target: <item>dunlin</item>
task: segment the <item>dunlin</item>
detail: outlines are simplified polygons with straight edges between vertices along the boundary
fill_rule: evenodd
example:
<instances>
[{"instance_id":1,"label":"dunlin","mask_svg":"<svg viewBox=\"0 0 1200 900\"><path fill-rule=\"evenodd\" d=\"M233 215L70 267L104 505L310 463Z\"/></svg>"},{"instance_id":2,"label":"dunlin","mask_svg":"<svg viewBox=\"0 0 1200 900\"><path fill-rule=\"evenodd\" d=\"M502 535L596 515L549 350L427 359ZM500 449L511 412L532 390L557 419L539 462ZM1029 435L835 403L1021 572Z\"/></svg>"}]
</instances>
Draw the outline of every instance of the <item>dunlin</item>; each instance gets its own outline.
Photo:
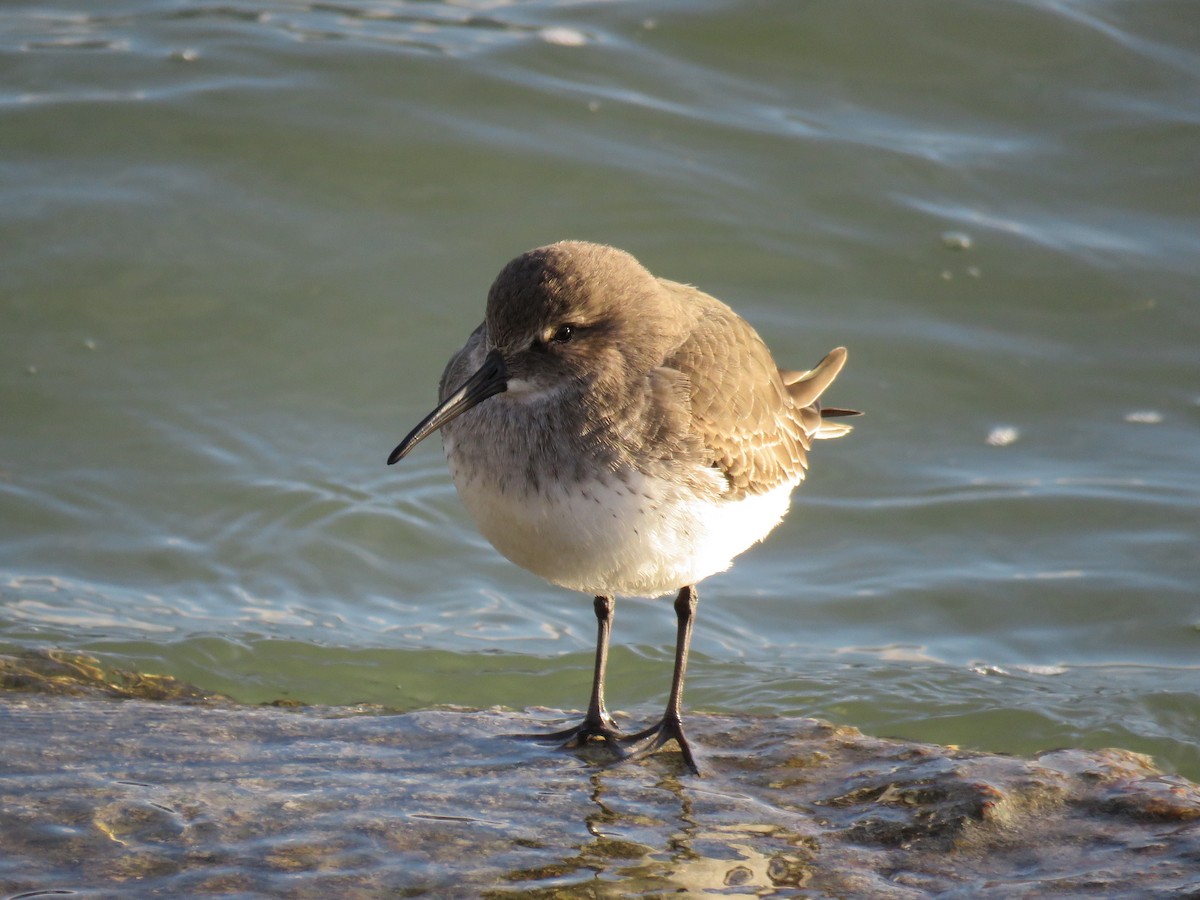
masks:
<instances>
[{"instance_id":1,"label":"dunlin","mask_svg":"<svg viewBox=\"0 0 1200 900\"><path fill-rule=\"evenodd\" d=\"M604 741L619 758L649 754L674 739L691 771L700 773L682 727L682 696L699 580L730 567L733 559L775 529L788 509L792 491L804 477L812 439L839 437L851 429L833 419L856 412L821 407L818 400L845 363L846 349L836 348L809 372L780 371L757 331L722 302L690 286L655 277L629 254L608 246L569 240L529 251L506 265L489 290L484 321L449 362L440 381L438 406L392 451L387 463L395 463L427 436L441 428L446 457L459 495L478 528L507 559L557 585L594 595L598 632L592 692L586 716L580 725L542 737L571 746ZM615 594L655 598L676 591L677 634L673 678L663 719L643 731L623 736L605 707L604 681Z\"/></svg>"}]
</instances>

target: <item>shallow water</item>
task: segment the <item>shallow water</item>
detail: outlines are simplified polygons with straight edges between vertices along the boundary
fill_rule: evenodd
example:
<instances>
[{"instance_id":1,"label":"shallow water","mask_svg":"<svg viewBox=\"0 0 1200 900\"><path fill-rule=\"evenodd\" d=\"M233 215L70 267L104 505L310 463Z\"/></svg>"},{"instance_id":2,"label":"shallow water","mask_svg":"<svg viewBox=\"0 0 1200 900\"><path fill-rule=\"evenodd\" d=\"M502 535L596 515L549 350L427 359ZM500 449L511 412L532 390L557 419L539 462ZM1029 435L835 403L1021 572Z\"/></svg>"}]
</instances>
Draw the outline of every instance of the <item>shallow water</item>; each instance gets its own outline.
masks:
<instances>
[{"instance_id":1,"label":"shallow water","mask_svg":"<svg viewBox=\"0 0 1200 900\"><path fill-rule=\"evenodd\" d=\"M763 332L783 366L806 367L838 343L852 352L831 401L867 411L851 437L820 445L787 522L764 544L704 585L686 702L694 709L816 715L881 734L1010 752L1117 745L1153 755L1162 767L1200 779L1200 552L1200 191L1200 22L1185 2L841 3L187 3L150 0L114 4L4 5L0 26L0 653L55 645L95 653L108 664L172 675L239 698L421 709L437 704L578 707L585 702L594 627L590 600L545 585L498 557L466 521L434 442L390 470L385 455L431 405L443 362L480 319L487 285L511 255L564 236L607 241L631 250L657 274L696 284L732 304ZM618 603L610 700L644 719L666 698L674 626L668 603Z\"/></svg>"}]
</instances>

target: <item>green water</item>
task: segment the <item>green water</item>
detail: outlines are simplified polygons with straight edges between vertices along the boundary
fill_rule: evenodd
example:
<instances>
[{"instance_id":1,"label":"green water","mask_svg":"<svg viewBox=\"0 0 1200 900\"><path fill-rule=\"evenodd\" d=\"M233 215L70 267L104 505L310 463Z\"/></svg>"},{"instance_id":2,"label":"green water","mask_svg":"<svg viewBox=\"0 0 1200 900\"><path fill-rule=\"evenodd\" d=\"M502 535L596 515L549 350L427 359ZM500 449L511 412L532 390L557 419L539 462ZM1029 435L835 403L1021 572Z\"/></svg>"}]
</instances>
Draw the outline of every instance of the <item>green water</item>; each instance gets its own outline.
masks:
<instances>
[{"instance_id":1,"label":"green water","mask_svg":"<svg viewBox=\"0 0 1200 900\"><path fill-rule=\"evenodd\" d=\"M1126 746L1199 778L1200 529L1200 31L1190 2L821 4L796 2L195 4L149 0L93 6L5 4L0 22L0 652L56 646L92 652L109 664L173 675L250 702L286 697L304 702L577 708L585 704L593 635L591 601L543 584L497 556L467 521L434 441L391 470L386 454L431 405L442 365L480 319L488 283L516 252L566 236L611 242L633 252L657 274L696 284L732 304L763 332L782 365L803 368L840 343L851 349L832 401L867 411L852 436L819 446L788 520L767 542L703 585L687 699L692 708L822 716L878 733L1019 753L1060 746ZM619 602L610 675L611 704L644 719L666 698L674 627L668 603Z\"/></svg>"}]
</instances>

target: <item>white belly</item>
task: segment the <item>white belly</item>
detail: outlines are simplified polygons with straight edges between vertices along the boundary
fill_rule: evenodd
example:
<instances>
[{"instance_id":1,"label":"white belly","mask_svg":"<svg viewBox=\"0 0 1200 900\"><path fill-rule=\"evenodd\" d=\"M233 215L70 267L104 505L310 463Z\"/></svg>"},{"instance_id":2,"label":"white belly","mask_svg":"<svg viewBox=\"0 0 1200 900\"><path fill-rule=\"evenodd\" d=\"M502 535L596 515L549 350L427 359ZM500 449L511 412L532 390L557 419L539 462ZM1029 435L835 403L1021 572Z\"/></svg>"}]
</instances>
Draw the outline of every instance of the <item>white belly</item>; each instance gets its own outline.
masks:
<instances>
[{"instance_id":1,"label":"white belly","mask_svg":"<svg viewBox=\"0 0 1200 900\"><path fill-rule=\"evenodd\" d=\"M728 568L736 556L765 537L779 523L789 507L792 485L783 485L769 493L745 497L741 500L701 499L676 484L635 473L582 484L559 485L544 483L538 492L515 489L503 492L487 477L469 478L455 463L452 440L445 441L451 472L463 503L483 535L509 560L555 584L585 593L653 597L672 592Z\"/></svg>"}]
</instances>

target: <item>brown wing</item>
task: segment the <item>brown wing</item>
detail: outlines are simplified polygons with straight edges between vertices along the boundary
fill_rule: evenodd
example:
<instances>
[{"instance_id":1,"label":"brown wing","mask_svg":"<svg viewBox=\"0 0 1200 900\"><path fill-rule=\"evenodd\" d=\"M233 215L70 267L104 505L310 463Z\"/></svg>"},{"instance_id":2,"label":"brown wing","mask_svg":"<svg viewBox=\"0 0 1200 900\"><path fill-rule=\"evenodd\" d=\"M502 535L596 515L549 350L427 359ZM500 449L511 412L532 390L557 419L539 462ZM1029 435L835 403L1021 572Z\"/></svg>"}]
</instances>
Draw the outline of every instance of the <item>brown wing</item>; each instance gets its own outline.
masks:
<instances>
[{"instance_id":1,"label":"brown wing","mask_svg":"<svg viewBox=\"0 0 1200 900\"><path fill-rule=\"evenodd\" d=\"M797 483L804 477L811 440L800 411L794 404L766 345L752 327L721 302L691 287L661 280L664 288L676 293L687 292L686 303L698 313L689 338L664 360L665 368L679 372L687 381L690 396L691 430L704 446L710 465L724 473L732 497L766 492L783 483Z\"/></svg>"}]
</instances>

